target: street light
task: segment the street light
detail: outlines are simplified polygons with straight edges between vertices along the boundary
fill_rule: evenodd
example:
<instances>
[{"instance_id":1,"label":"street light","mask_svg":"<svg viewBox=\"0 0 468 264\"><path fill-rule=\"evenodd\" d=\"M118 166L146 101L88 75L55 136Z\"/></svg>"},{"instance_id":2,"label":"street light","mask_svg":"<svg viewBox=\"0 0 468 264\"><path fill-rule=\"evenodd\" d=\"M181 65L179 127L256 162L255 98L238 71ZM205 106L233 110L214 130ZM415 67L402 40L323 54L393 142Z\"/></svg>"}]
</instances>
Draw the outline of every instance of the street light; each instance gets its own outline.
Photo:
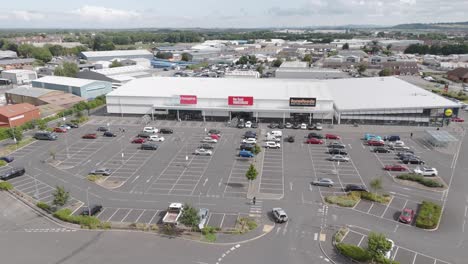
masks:
<instances>
[{"instance_id":1,"label":"street light","mask_svg":"<svg viewBox=\"0 0 468 264\"><path fill-rule=\"evenodd\" d=\"M91 212L89 200L89 191L90 187L87 187L86 191L86 195L87 205L89 214L90 216Z\"/></svg>"},{"instance_id":2,"label":"street light","mask_svg":"<svg viewBox=\"0 0 468 264\"><path fill-rule=\"evenodd\" d=\"M68 129L65 128L67 131L65 134L66 134L65 137L66 149L66 153L67 159L71 158L69 156L68 146ZM64 116L63 115L62 119L65 123L66 120L66 117Z\"/></svg>"}]
</instances>

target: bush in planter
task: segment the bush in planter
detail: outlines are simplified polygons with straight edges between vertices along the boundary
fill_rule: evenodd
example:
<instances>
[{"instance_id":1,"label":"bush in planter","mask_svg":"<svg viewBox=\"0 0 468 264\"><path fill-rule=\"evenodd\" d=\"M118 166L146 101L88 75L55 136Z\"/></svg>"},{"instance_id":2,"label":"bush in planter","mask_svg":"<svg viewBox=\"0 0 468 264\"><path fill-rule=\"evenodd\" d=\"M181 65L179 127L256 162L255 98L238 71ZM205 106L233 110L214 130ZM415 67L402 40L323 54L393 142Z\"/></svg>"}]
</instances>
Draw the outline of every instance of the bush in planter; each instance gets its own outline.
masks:
<instances>
[{"instance_id":1,"label":"bush in planter","mask_svg":"<svg viewBox=\"0 0 468 264\"><path fill-rule=\"evenodd\" d=\"M441 214L441 206L432 202L424 201L422 203L419 211L416 218L416 226L420 228L427 229L431 229L436 228L440 220Z\"/></svg>"},{"instance_id":2,"label":"bush in planter","mask_svg":"<svg viewBox=\"0 0 468 264\"><path fill-rule=\"evenodd\" d=\"M41 202L37 202L36 206L43 210L47 212L51 212L51 208L50 205L46 204L48 203Z\"/></svg>"},{"instance_id":3,"label":"bush in planter","mask_svg":"<svg viewBox=\"0 0 468 264\"><path fill-rule=\"evenodd\" d=\"M412 181L418 182L419 183L427 187L443 187L443 184L435 180L426 178L423 176L418 174L410 173L408 174L402 174L395 177L398 179Z\"/></svg>"},{"instance_id":4,"label":"bush in planter","mask_svg":"<svg viewBox=\"0 0 468 264\"><path fill-rule=\"evenodd\" d=\"M0 190L6 191L14 189L13 188L13 187L11 183L7 182L0 182Z\"/></svg>"},{"instance_id":5,"label":"bush in planter","mask_svg":"<svg viewBox=\"0 0 468 264\"><path fill-rule=\"evenodd\" d=\"M362 262L368 261L372 258L371 257L368 252L364 249L360 247L355 245L342 243L338 243L336 246L340 252L342 254L354 260Z\"/></svg>"}]
</instances>

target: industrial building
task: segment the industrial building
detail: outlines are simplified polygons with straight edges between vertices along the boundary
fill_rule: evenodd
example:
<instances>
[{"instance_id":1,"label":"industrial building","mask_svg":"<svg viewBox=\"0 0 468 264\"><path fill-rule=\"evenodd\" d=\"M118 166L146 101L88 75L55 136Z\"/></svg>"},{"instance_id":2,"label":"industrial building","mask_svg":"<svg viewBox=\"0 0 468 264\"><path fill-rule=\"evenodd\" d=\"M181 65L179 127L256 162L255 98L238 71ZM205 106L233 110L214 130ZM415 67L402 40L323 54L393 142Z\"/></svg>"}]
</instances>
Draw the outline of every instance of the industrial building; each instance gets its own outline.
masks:
<instances>
[{"instance_id":1,"label":"industrial building","mask_svg":"<svg viewBox=\"0 0 468 264\"><path fill-rule=\"evenodd\" d=\"M1 72L1 76L3 79L7 79L11 81L12 84L20 84L18 85L28 84L32 82L30 81L37 79L37 75L35 71L29 70L17 69L14 69L10 70L5 70Z\"/></svg>"},{"instance_id":2,"label":"industrial building","mask_svg":"<svg viewBox=\"0 0 468 264\"><path fill-rule=\"evenodd\" d=\"M9 105L0 107L0 127L14 127L19 126L29 121L41 118L39 110L36 106L26 103L21 104Z\"/></svg>"},{"instance_id":3,"label":"industrial building","mask_svg":"<svg viewBox=\"0 0 468 264\"><path fill-rule=\"evenodd\" d=\"M151 60L154 56L150 51L141 49L142 50L124 50L102 51L84 51L79 54L79 58L90 61L100 61L102 60L107 61L111 61L115 59L124 59L145 58Z\"/></svg>"},{"instance_id":4,"label":"industrial building","mask_svg":"<svg viewBox=\"0 0 468 264\"><path fill-rule=\"evenodd\" d=\"M110 68L106 68L95 70L87 70L81 71L77 74L77 78L81 78L85 79L94 80L104 81L112 83L112 88L116 88L121 86L121 85L130 81L138 78L151 77L152 74L149 68L139 65L133 65L129 66L125 66Z\"/></svg>"},{"instance_id":5,"label":"industrial building","mask_svg":"<svg viewBox=\"0 0 468 264\"><path fill-rule=\"evenodd\" d=\"M73 94L84 98L88 100L96 97L102 95L104 95L112 91L112 84L109 82L75 78L54 76L46 76L32 82L32 86L37 88L41 88L61 91Z\"/></svg>"},{"instance_id":6,"label":"industrial building","mask_svg":"<svg viewBox=\"0 0 468 264\"><path fill-rule=\"evenodd\" d=\"M258 71L250 70L232 70L234 71L229 71L225 73L224 77L227 78L251 78L253 79L260 78L260 74Z\"/></svg>"},{"instance_id":7,"label":"industrial building","mask_svg":"<svg viewBox=\"0 0 468 264\"><path fill-rule=\"evenodd\" d=\"M289 121L339 123L401 124L424 125L436 125L446 120L445 109L451 109L454 117L458 115L460 105L442 97L394 77L378 78L360 78L328 80L261 79L193 78L175 78L154 77L138 79L130 82L107 95L107 112L117 114L147 114L155 118L187 120L229 120L235 117L264 122L275 121Z\"/></svg>"},{"instance_id":8,"label":"industrial building","mask_svg":"<svg viewBox=\"0 0 468 264\"><path fill-rule=\"evenodd\" d=\"M331 69L315 68L310 68L308 62L294 61L287 61L282 63L280 67L275 71L275 77L285 79L329 79L346 78L350 76L347 73L340 70Z\"/></svg>"}]
</instances>

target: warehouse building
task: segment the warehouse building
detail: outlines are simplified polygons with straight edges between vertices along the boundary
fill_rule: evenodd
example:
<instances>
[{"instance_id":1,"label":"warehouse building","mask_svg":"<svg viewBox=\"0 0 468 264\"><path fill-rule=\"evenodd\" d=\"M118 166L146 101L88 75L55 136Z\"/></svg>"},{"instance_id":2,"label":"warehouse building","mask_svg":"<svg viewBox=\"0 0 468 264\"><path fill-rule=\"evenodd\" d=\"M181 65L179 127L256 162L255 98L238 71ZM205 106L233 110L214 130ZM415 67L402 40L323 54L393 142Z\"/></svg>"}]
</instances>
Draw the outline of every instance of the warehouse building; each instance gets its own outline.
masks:
<instances>
[{"instance_id":1,"label":"warehouse building","mask_svg":"<svg viewBox=\"0 0 468 264\"><path fill-rule=\"evenodd\" d=\"M5 70L1 72L1 76L3 79L7 79L11 81L12 84L19 84L19 85L32 83L31 82L31 81L37 79L37 75L35 71L29 70L17 69L14 69L10 70Z\"/></svg>"},{"instance_id":2,"label":"warehouse building","mask_svg":"<svg viewBox=\"0 0 468 264\"><path fill-rule=\"evenodd\" d=\"M37 88L41 88L61 91L73 94L84 98L88 100L91 99L98 97L96 96L104 95L112 91L112 84L109 82L75 78L54 76L46 76L32 82L32 86Z\"/></svg>"},{"instance_id":3,"label":"warehouse building","mask_svg":"<svg viewBox=\"0 0 468 264\"><path fill-rule=\"evenodd\" d=\"M9 105L0 107L0 127L14 127L19 126L29 121L41 118L39 110L36 106L26 103L21 103L23 104Z\"/></svg>"},{"instance_id":4,"label":"warehouse building","mask_svg":"<svg viewBox=\"0 0 468 264\"><path fill-rule=\"evenodd\" d=\"M49 104L57 106L61 110L70 108L74 105L78 103L87 100L76 95L62 91L53 90L40 88L35 88L27 86L21 86L7 91L5 94L7 104L29 103L36 106L40 106Z\"/></svg>"},{"instance_id":5,"label":"warehouse building","mask_svg":"<svg viewBox=\"0 0 468 264\"><path fill-rule=\"evenodd\" d=\"M88 70L80 71L77 75L78 79L79 78L94 80L104 81L112 83L112 88L117 88L130 81L135 79L147 77L151 77L152 74L149 68L141 65L132 65L130 66L125 66L110 68L106 68L94 70Z\"/></svg>"},{"instance_id":6,"label":"warehouse building","mask_svg":"<svg viewBox=\"0 0 468 264\"><path fill-rule=\"evenodd\" d=\"M141 58L145 58L150 60L154 58L153 54L147 50L140 49L142 50L124 50L102 51L84 51L79 54L79 58L90 61L102 61L100 60L108 61L112 61L115 59L128 59Z\"/></svg>"},{"instance_id":7,"label":"warehouse building","mask_svg":"<svg viewBox=\"0 0 468 264\"><path fill-rule=\"evenodd\" d=\"M340 70L330 69L317 68L313 68L309 67L309 63L300 61L287 61L282 63L280 67L275 71L275 77L285 79L329 79L348 78L349 76L347 73Z\"/></svg>"},{"instance_id":8,"label":"warehouse building","mask_svg":"<svg viewBox=\"0 0 468 264\"><path fill-rule=\"evenodd\" d=\"M394 77L380 78L359 78L328 80L261 79L247 79L175 78L154 77L133 80L107 95L107 112L117 114L147 114L155 118L189 120L229 120L235 117L263 122L278 121L339 123L348 123L402 125L438 125L447 120L446 110L450 109L453 117L458 115L460 106L452 101Z\"/></svg>"}]
</instances>

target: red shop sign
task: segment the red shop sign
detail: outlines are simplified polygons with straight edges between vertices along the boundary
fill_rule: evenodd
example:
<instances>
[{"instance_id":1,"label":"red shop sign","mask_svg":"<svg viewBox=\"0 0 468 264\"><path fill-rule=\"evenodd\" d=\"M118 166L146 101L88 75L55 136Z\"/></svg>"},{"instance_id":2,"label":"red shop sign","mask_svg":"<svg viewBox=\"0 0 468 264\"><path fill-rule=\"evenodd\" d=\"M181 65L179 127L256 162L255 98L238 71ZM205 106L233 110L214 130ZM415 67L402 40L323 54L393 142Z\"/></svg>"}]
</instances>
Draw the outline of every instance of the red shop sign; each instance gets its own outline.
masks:
<instances>
[{"instance_id":1,"label":"red shop sign","mask_svg":"<svg viewBox=\"0 0 468 264\"><path fill-rule=\"evenodd\" d=\"M253 104L253 97L243 96L228 96L228 105L252 106Z\"/></svg>"},{"instance_id":2,"label":"red shop sign","mask_svg":"<svg viewBox=\"0 0 468 264\"><path fill-rule=\"evenodd\" d=\"M180 104L188 105L192 105L197 104L197 96L195 95L180 95Z\"/></svg>"}]
</instances>

